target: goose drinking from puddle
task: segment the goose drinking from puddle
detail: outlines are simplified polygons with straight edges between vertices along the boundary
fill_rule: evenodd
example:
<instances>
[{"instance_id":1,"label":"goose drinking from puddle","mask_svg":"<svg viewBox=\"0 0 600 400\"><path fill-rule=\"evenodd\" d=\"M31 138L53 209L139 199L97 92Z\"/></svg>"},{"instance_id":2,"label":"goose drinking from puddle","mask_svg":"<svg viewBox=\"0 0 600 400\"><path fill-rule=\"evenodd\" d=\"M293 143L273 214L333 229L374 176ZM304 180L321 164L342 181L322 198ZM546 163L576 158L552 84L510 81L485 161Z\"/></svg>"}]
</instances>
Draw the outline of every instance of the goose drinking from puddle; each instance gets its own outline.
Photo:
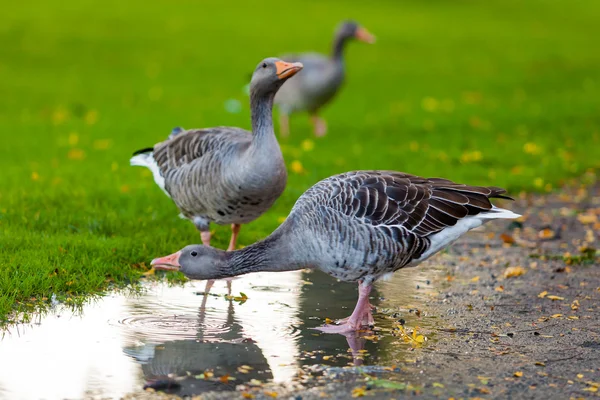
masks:
<instances>
[{"instance_id":1,"label":"goose drinking from puddle","mask_svg":"<svg viewBox=\"0 0 600 400\"><path fill-rule=\"evenodd\" d=\"M240 225L253 221L269 209L284 190L288 177L282 154L273 129L272 112L274 96L283 83L303 68L301 63L288 63L275 58L268 58L259 63L253 74L250 85L250 97L252 132L236 127L221 127L185 130L176 128L166 141L157 144L152 147L135 152L130 161L131 165L148 167L152 172L156 183L176 204L184 218L191 220L200 232L202 244L210 246L210 223L231 224L232 234L228 250L234 250Z\"/></svg>"},{"instance_id":2,"label":"goose drinking from puddle","mask_svg":"<svg viewBox=\"0 0 600 400\"><path fill-rule=\"evenodd\" d=\"M304 66L303 71L286 83L276 95L275 102L279 109L280 115L280 131L283 136L289 135L289 115L294 112L303 111L309 112L315 135L322 136L326 133L327 129L325 120L317 115L320 109L333 99L343 83L345 76L343 54L345 46L350 39L355 39L372 44L376 38L353 20L342 23L336 32L331 55L327 56L315 53L309 53L281 56L287 60L301 62Z\"/></svg>"},{"instance_id":3,"label":"goose drinking from puddle","mask_svg":"<svg viewBox=\"0 0 600 400\"><path fill-rule=\"evenodd\" d=\"M345 333L359 329L363 325L373 325L369 296L373 283L401 268L415 266L452 243L468 231L494 219L510 219L520 217L511 211L491 205L490 198L511 198L504 195L505 190L497 187L483 187L458 184L446 179L420 177L394 171L355 171L333 176L319 182L304 193L297 201L287 219L267 238L238 251L227 252L199 245L190 245L171 255L153 260L152 264L156 269L179 270L192 279L214 279L230 277L258 271L287 271L308 268L317 268L340 280L358 282L359 299L351 316L333 325L327 325L318 329L326 332Z\"/></svg>"}]
</instances>

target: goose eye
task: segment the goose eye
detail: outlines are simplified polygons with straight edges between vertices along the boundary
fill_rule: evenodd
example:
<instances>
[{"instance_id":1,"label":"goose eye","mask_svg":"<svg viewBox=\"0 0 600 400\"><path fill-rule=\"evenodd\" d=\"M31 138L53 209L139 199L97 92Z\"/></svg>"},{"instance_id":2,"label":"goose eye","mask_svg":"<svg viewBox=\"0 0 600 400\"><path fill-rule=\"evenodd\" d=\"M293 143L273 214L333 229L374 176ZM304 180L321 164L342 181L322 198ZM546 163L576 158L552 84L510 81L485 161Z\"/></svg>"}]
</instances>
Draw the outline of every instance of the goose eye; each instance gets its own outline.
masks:
<instances>
[{"instance_id":1,"label":"goose eye","mask_svg":"<svg viewBox=\"0 0 600 400\"><path fill-rule=\"evenodd\" d=\"M199 254L195 251L193 251L190 253L192 257L195 257Z\"/></svg>"},{"instance_id":2,"label":"goose eye","mask_svg":"<svg viewBox=\"0 0 600 400\"><path fill-rule=\"evenodd\" d=\"M267 64L265 63L263 63L262 66L262 68L267 68Z\"/></svg>"}]
</instances>

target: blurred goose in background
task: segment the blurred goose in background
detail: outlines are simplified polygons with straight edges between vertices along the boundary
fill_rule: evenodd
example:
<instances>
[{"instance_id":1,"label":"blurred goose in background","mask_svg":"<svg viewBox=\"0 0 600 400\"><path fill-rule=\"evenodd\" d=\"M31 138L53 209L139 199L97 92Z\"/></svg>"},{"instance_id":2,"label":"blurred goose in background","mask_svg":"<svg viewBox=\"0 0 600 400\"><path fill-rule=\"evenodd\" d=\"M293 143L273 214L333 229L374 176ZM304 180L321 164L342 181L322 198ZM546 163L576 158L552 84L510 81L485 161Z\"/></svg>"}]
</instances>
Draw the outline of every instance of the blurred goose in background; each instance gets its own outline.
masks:
<instances>
[{"instance_id":1,"label":"blurred goose in background","mask_svg":"<svg viewBox=\"0 0 600 400\"><path fill-rule=\"evenodd\" d=\"M185 130L181 128L175 128L167 140L152 147L136 151L130 161L131 165L147 167L152 171L156 184L175 202L183 217L191 220L200 232L202 243L206 246L210 245L210 222L221 224L231 224L232 234L228 250L234 250L241 224L251 222L268 210L282 193L286 185L287 173L282 154L273 129L272 111L275 94L284 82L302 69L302 63L288 63L275 58L267 58L257 65L250 82L250 99L252 132L236 127L221 127ZM206 284L208 290L212 282Z\"/></svg>"},{"instance_id":2,"label":"blurred goose in background","mask_svg":"<svg viewBox=\"0 0 600 400\"><path fill-rule=\"evenodd\" d=\"M283 59L300 62L304 65L304 70L284 85L274 98L279 109L280 115L280 133L284 136L289 136L289 115L294 112L303 111L309 112L315 135L322 136L327 132L327 126L325 120L318 116L318 111L333 98L342 85L345 76L343 54L346 43L351 39L356 39L369 43L374 43L375 37L354 21L348 21L341 24L336 32L333 44L333 50L330 56L314 53L294 54L282 56Z\"/></svg>"},{"instance_id":3,"label":"blurred goose in background","mask_svg":"<svg viewBox=\"0 0 600 400\"><path fill-rule=\"evenodd\" d=\"M340 280L358 282L359 299L352 315L335 325L327 325L318 329L326 332L347 333L373 323L369 298L373 283L401 268L415 266L452 243L468 231L490 220L519 218L517 213L491 205L490 198L511 198L503 195L507 191L496 187L469 186L438 178L424 178L394 171L356 171L330 177L314 185L299 198L288 217L278 229L265 239L240 250L227 252L198 245L191 245L171 255L153 260L152 264L156 269L179 270L192 279L213 279L230 277L257 271L288 271L309 267L319 269Z\"/></svg>"}]
</instances>

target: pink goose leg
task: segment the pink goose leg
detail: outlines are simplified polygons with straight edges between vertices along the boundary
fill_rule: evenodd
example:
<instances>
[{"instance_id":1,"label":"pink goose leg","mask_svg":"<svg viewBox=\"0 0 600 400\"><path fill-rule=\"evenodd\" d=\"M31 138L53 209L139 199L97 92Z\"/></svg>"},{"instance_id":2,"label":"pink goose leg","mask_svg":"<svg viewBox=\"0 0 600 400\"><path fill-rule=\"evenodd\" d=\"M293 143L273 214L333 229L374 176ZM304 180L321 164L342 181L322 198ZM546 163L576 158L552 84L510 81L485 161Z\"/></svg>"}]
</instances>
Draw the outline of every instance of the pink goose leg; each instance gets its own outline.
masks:
<instances>
[{"instance_id":1,"label":"pink goose leg","mask_svg":"<svg viewBox=\"0 0 600 400\"><path fill-rule=\"evenodd\" d=\"M359 298L351 316L346 319L338 321L338 325L327 325L315 328L316 329L326 333L349 333L360 329L362 325L366 325L373 324L374 321L371 312L372 307L369 301L369 295L372 289L372 285L365 286L359 282Z\"/></svg>"}]
</instances>

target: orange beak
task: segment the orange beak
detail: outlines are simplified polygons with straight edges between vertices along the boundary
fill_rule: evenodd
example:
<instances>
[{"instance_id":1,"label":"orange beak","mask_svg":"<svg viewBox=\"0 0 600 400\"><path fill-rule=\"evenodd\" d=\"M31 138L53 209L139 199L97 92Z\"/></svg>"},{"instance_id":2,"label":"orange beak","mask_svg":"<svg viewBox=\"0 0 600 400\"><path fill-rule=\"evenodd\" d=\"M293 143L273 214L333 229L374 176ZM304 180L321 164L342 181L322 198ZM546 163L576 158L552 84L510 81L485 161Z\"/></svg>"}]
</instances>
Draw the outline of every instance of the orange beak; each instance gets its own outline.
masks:
<instances>
[{"instance_id":1,"label":"orange beak","mask_svg":"<svg viewBox=\"0 0 600 400\"><path fill-rule=\"evenodd\" d=\"M275 64L277 69L276 72L279 79L284 79L290 77L294 75L303 68L303 64L299 62L293 63L289 63L282 61L276 61Z\"/></svg>"},{"instance_id":2,"label":"orange beak","mask_svg":"<svg viewBox=\"0 0 600 400\"><path fill-rule=\"evenodd\" d=\"M172 270L176 271L180 269L179 258L181 254L181 250L175 253L164 257L153 259L151 262L151 266L158 270Z\"/></svg>"},{"instance_id":3,"label":"orange beak","mask_svg":"<svg viewBox=\"0 0 600 400\"><path fill-rule=\"evenodd\" d=\"M355 37L356 39L370 44L375 43L376 39L374 35L372 35L369 31L362 27L359 27L355 33Z\"/></svg>"}]
</instances>

